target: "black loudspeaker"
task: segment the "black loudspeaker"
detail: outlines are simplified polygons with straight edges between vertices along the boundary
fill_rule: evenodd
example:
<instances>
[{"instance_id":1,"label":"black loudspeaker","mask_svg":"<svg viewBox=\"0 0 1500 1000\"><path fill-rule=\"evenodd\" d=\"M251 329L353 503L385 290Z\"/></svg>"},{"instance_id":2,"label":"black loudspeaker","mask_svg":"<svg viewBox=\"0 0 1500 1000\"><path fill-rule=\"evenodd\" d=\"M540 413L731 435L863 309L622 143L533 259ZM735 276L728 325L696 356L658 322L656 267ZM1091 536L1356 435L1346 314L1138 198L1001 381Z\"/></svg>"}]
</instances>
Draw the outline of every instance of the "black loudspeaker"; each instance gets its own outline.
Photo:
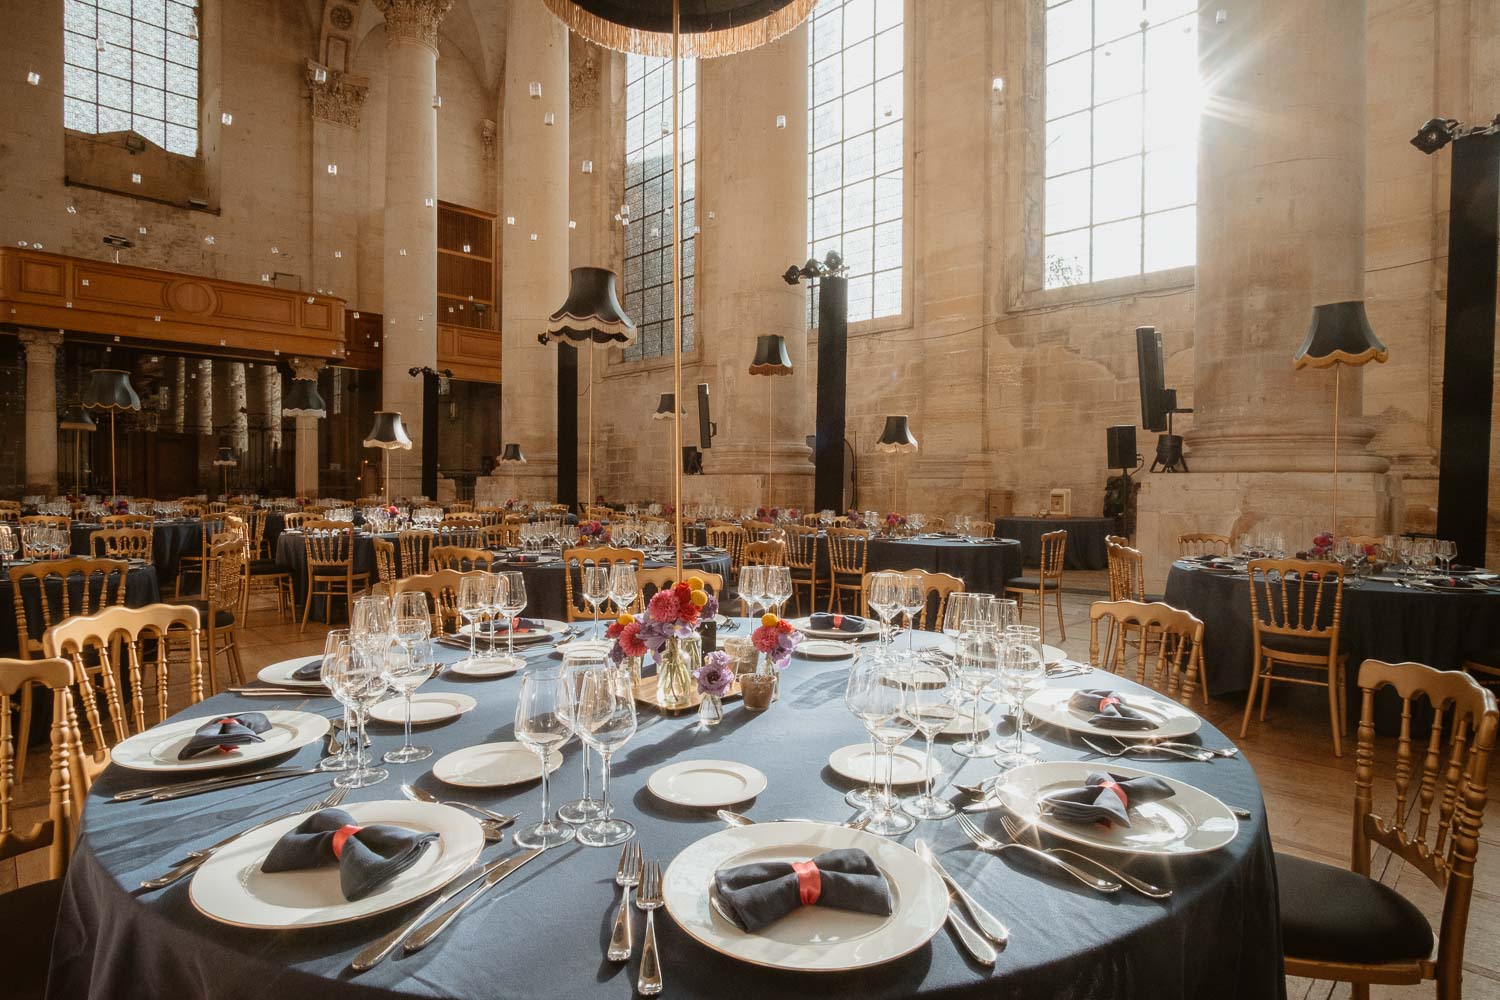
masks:
<instances>
[{"instance_id":1,"label":"black loudspeaker","mask_svg":"<svg viewBox=\"0 0 1500 1000\"><path fill-rule=\"evenodd\" d=\"M1164 431L1168 429L1167 416L1173 405L1166 399L1162 338L1156 328L1147 326L1136 328L1139 385L1142 413L1142 427L1149 431Z\"/></svg>"},{"instance_id":2,"label":"black loudspeaker","mask_svg":"<svg viewBox=\"0 0 1500 1000\"><path fill-rule=\"evenodd\" d=\"M1135 425L1115 425L1107 428L1108 467L1112 469L1129 470L1135 468L1137 452Z\"/></svg>"},{"instance_id":3,"label":"black loudspeaker","mask_svg":"<svg viewBox=\"0 0 1500 1000\"><path fill-rule=\"evenodd\" d=\"M712 438L716 432L716 426L711 417L709 390L709 383L697 383L698 412L700 436L700 449L707 449L711 447Z\"/></svg>"},{"instance_id":4,"label":"black loudspeaker","mask_svg":"<svg viewBox=\"0 0 1500 1000\"><path fill-rule=\"evenodd\" d=\"M830 276L821 279L818 298L818 356L816 396L815 508L839 511L848 509L844 500L852 498L852 493L846 492L846 479L851 471L845 460L847 369L848 280L842 277Z\"/></svg>"},{"instance_id":5,"label":"black loudspeaker","mask_svg":"<svg viewBox=\"0 0 1500 1000\"><path fill-rule=\"evenodd\" d=\"M697 447L691 446L682 446L683 475L703 475L703 455Z\"/></svg>"}]
</instances>

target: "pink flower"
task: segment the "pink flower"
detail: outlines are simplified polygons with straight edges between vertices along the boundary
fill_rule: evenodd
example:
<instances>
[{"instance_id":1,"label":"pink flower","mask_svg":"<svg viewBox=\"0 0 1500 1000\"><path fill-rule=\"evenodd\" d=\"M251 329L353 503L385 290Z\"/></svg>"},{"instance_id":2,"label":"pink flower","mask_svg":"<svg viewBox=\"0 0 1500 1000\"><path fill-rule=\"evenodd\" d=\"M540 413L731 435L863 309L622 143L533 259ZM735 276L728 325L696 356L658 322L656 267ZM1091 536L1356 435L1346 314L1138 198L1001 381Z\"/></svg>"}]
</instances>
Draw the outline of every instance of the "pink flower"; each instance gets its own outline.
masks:
<instances>
[{"instance_id":1,"label":"pink flower","mask_svg":"<svg viewBox=\"0 0 1500 1000\"><path fill-rule=\"evenodd\" d=\"M778 631L775 626L759 626L752 632L752 642L756 650L763 653L772 653L777 649L779 641Z\"/></svg>"},{"instance_id":2,"label":"pink flower","mask_svg":"<svg viewBox=\"0 0 1500 1000\"><path fill-rule=\"evenodd\" d=\"M648 649L639 637L641 625L638 621L633 621L622 628L617 641L622 651L629 657L644 656Z\"/></svg>"},{"instance_id":3,"label":"pink flower","mask_svg":"<svg viewBox=\"0 0 1500 1000\"><path fill-rule=\"evenodd\" d=\"M656 593L652 598L649 604L649 612L652 619L660 623L668 623L675 622L680 615L681 610L679 600L675 592L669 588L664 588Z\"/></svg>"}]
</instances>

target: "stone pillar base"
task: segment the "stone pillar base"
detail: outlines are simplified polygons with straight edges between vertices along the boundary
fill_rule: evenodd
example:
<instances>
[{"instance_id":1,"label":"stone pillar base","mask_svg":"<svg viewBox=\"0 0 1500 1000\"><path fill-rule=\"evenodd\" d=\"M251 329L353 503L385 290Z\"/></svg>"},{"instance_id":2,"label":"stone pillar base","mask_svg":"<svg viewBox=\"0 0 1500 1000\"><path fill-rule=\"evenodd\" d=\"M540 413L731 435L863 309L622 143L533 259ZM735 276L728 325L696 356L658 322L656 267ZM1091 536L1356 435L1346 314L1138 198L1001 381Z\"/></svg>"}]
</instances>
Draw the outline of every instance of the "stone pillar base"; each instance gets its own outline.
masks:
<instances>
[{"instance_id":1,"label":"stone pillar base","mask_svg":"<svg viewBox=\"0 0 1500 1000\"><path fill-rule=\"evenodd\" d=\"M1193 532L1227 534L1233 539L1259 526L1282 535L1289 553L1306 548L1318 532L1333 528L1333 478L1330 472L1196 472L1184 474L1148 474L1138 478L1136 547L1144 554L1147 593L1161 593L1171 564L1178 554L1178 535ZM1344 534L1384 534L1390 532L1400 505L1400 477L1370 472L1340 473L1338 483L1338 530Z\"/></svg>"},{"instance_id":2,"label":"stone pillar base","mask_svg":"<svg viewBox=\"0 0 1500 1000\"><path fill-rule=\"evenodd\" d=\"M503 505L507 500L550 501L557 495L557 473L554 465L537 462L530 462L517 466L499 466L493 474L476 478L474 501L476 505L495 506Z\"/></svg>"}]
</instances>

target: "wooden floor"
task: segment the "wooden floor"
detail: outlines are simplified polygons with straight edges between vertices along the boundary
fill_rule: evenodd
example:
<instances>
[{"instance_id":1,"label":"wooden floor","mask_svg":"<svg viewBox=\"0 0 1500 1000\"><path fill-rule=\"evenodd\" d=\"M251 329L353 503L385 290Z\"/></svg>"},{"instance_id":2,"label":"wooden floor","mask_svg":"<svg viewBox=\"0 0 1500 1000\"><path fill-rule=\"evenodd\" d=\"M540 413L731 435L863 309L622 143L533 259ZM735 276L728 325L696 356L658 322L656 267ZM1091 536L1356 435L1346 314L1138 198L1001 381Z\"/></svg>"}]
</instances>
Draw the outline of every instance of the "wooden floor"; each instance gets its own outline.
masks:
<instances>
[{"instance_id":1,"label":"wooden floor","mask_svg":"<svg viewBox=\"0 0 1500 1000\"><path fill-rule=\"evenodd\" d=\"M1281 693L1279 688L1266 723L1253 722L1248 736L1239 743L1255 767L1263 790L1276 849L1342 866L1348 865L1354 770L1352 731L1343 759L1333 757L1325 698L1315 688ZM1465 996L1477 1000L1500 1000L1500 793L1494 793L1487 810L1478 861L1465 967ZM249 676L268 663L321 651L323 628L312 623L300 634L295 625L277 624L274 608L255 607L241 638L243 660ZM1063 646L1075 659L1088 659L1088 606L1105 592L1105 575L1101 573L1069 573L1065 580L1064 619L1066 641L1057 640L1055 610L1048 618L1048 642ZM1387 856L1375 864L1383 881L1416 902L1436 927L1442 896L1426 878ZM23 827L44 816L46 791L45 757L33 755L25 782L18 792L17 825ZM0 893L46 877L44 851L0 863ZM1237 738L1244 699L1235 696L1192 706L1232 738ZM1288 995L1295 1000L1323 1000L1350 995L1347 987L1289 978ZM1376 998L1433 996L1431 984L1419 987L1375 987ZM1500 781L1491 780L1491 789L1500 789ZM1026 621L1035 622L1034 607Z\"/></svg>"}]
</instances>

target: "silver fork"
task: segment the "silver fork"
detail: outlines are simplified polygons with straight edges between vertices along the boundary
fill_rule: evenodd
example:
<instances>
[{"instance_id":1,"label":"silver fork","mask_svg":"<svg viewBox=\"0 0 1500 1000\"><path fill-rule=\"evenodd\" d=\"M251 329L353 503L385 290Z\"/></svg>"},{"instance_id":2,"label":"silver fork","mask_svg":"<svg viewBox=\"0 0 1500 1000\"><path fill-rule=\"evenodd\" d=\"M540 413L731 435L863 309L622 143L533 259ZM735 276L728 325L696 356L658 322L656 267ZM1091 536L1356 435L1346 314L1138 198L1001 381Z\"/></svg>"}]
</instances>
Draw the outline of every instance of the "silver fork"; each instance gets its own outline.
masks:
<instances>
[{"instance_id":1,"label":"silver fork","mask_svg":"<svg viewBox=\"0 0 1500 1000\"><path fill-rule=\"evenodd\" d=\"M659 862L653 861L643 865L641 884L636 896L636 906L646 913L645 933L637 985L637 992L644 996L652 996L661 993L664 985L659 961L654 923L654 911L665 903L662 893L662 874Z\"/></svg>"},{"instance_id":2,"label":"silver fork","mask_svg":"<svg viewBox=\"0 0 1500 1000\"><path fill-rule=\"evenodd\" d=\"M1124 757L1132 753L1159 754L1200 762L1205 762L1213 759L1215 755L1202 751L1188 751L1155 744L1129 744L1119 750L1111 751L1103 748L1085 738L1081 740L1097 754L1112 758Z\"/></svg>"},{"instance_id":3,"label":"silver fork","mask_svg":"<svg viewBox=\"0 0 1500 1000\"><path fill-rule=\"evenodd\" d=\"M621 903L617 914L607 952L607 958L612 961L628 961L633 951L633 935L630 914L630 889L640 883L642 876L642 859L640 846L637 841L632 841L623 846L615 878L616 884L622 887Z\"/></svg>"},{"instance_id":4,"label":"silver fork","mask_svg":"<svg viewBox=\"0 0 1500 1000\"><path fill-rule=\"evenodd\" d=\"M1109 894L1119 892L1123 885L1119 882L1098 878L1080 869L1059 857L1022 843L1000 841L987 833L965 815L959 814L958 819L961 827L972 842L979 848L988 852L999 853L1005 850L1016 850L1065 871L1085 885L1101 893Z\"/></svg>"},{"instance_id":5,"label":"silver fork","mask_svg":"<svg viewBox=\"0 0 1500 1000\"><path fill-rule=\"evenodd\" d=\"M1061 847L1050 848L1041 848L1035 826L1023 826L1020 822L1007 815L1001 815L1001 824L1013 841L1022 842L1025 831L1030 830L1032 840L1037 841L1038 848L1057 856L1066 856L1090 864L1110 877L1123 883L1139 893L1150 898L1161 899L1171 898L1173 890L1165 889L1110 866L1090 856Z\"/></svg>"},{"instance_id":6,"label":"silver fork","mask_svg":"<svg viewBox=\"0 0 1500 1000\"><path fill-rule=\"evenodd\" d=\"M1185 743L1165 740L1145 744L1151 746L1205 753L1215 757L1231 758L1237 756L1240 752L1239 748L1233 746L1220 748L1206 747Z\"/></svg>"}]
</instances>

